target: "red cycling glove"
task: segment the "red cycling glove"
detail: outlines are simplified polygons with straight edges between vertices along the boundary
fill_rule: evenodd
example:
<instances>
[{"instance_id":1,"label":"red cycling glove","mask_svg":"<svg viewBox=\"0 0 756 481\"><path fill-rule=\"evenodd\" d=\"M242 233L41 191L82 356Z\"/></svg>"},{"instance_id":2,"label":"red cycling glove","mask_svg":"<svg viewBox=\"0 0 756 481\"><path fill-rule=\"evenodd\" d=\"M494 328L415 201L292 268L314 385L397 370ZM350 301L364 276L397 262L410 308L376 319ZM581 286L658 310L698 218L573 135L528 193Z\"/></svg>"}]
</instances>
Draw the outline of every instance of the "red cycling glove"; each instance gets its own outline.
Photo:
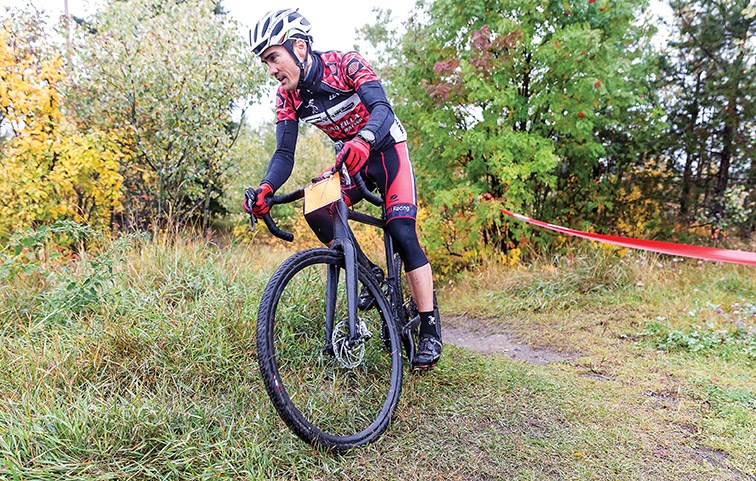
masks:
<instances>
[{"instance_id":1,"label":"red cycling glove","mask_svg":"<svg viewBox=\"0 0 756 481\"><path fill-rule=\"evenodd\" d=\"M243 209L249 214L253 214L259 219L269 212L270 208L267 198L273 194L273 188L269 183L264 182L255 190L256 198L253 205L249 205L247 197L243 200Z\"/></svg>"},{"instance_id":2,"label":"red cycling glove","mask_svg":"<svg viewBox=\"0 0 756 481\"><path fill-rule=\"evenodd\" d=\"M345 143L344 144L342 150L336 155L336 165L338 166L342 164L345 165L350 176L355 174L363 168L370 154L370 145L362 139L356 136L355 138Z\"/></svg>"}]
</instances>

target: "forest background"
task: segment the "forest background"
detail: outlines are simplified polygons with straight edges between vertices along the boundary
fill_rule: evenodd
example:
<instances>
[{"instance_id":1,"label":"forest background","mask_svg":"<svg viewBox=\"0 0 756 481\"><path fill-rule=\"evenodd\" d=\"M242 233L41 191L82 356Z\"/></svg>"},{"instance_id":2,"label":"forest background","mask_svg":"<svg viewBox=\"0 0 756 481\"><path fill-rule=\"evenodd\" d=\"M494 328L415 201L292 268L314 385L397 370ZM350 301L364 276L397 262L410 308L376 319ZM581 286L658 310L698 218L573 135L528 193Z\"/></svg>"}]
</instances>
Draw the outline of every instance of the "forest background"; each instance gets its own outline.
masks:
<instances>
[{"instance_id":1,"label":"forest background","mask_svg":"<svg viewBox=\"0 0 756 481\"><path fill-rule=\"evenodd\" d=\"M440 273L451 273L492 258L513 264L529 253L560 248L566 240L512 221L501 213L502 207L553 223L594 232L716 245L748 245L756 227L756 167L754 163L754 5L746 1L671 1L667 43L652 42L658 21L644 2L598 0L521 2L493 1L457 2L438 0L418 3L409 19L397 27L389 11L376 11L376 22L361 29L361 49L377 69L407 131L418 183L421 237ZM243 188L258 183L275 146L273 121L252 127L244 120L247 108L269 92L272 84L246 47L241 26L225 12L222 1L175 1L134 0L111 2L86 18L49 20L29 7L3 11L0 47L0 234L5 244L14 233L63 220L86 224L105 233L182 226L235 231L238 236L249 235L240 207ZM323 134L302 126L295 174L289 186L298 185L332 162L331 146ZM292 211L281 213L283 224L296 230L299 216Z\"/></svg>"}]
</instances>

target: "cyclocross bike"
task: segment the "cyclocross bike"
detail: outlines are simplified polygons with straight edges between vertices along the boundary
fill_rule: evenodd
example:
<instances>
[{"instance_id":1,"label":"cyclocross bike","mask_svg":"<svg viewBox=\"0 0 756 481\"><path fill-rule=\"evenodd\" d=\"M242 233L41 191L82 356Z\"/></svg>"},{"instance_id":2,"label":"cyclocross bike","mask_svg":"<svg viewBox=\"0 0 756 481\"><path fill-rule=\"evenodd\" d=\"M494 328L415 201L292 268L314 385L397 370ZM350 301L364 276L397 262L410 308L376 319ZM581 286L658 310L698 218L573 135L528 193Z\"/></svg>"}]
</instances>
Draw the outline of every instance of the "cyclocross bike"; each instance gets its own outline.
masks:
<instances>
[{"instance_id":1,"label":"cyclocross bike","mask_svg":"<svg viewBox=\"0 0 756 481\"><path fill-rule=\"evenodd\" d=\"M293 254L277 268L265 288L259 308L256 328L258 363L267 392L280 417L299 438L315 446L339 452L368 444L381 436L388 426L400 398L403 375L402 350L412 367L418 323L417 310L410 296L405 302L401 279L402 264L386 227L386 212L381 198L370 192L358 174L352 179L366 200L382 209L381 219L348 208L341 196L341 181L349 176L341 172L285 195L271 197L270 206L292 202L304 197L304 213L325 208L333 228L334 240L329 247L307 249ZM379 275L359 246L349 224L349 220L382 228L386 263L386 276ZM293 235L280 229L268 213L263 219L270 232L281 239L292 241ZM374 298L373 306L364 310L358 309L358 297L361 290ZM252 206L256 195L253 189L247 189L245 195Z\"/></svg>"}]
</instances>

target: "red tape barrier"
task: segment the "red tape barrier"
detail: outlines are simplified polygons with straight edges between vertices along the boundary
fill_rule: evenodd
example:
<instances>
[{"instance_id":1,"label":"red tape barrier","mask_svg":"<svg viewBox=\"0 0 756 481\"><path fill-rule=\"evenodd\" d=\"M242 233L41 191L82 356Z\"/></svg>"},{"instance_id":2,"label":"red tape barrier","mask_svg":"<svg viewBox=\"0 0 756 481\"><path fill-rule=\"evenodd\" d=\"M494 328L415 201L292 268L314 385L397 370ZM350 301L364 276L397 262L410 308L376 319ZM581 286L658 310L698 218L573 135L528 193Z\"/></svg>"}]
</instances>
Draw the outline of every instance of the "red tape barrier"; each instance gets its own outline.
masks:
<instances>
[{"instance_id":1,"label":"red tape barrier","mask_svg":"<svg viewBox=\"0 0 756 481\"><path fill-rule=\"evenodd\" d=\"M630 248L644 250L676 256L682 256L707 260L750 265L756 266L756 253L752 252L724 249L674 243L605 235L585 232L558 226L534 219L502 209L503 213L522 221L538 226L566 234L592 240Z\"/></svg>"}]
</instances>

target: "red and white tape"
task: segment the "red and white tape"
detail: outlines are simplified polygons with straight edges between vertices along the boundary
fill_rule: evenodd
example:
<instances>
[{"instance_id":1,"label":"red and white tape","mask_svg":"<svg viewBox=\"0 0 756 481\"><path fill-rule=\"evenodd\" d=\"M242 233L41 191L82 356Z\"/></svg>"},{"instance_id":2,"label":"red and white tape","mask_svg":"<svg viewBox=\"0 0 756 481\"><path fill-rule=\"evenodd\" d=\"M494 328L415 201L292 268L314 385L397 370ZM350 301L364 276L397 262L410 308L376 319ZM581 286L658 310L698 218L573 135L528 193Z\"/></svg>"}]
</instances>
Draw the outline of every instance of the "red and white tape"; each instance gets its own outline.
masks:
<instances>
[{"instance_id":1,"label":"red and white tape","mask_svg":"<svg viewBox=\"0 0 756 481\"><path fill-rule=\"evenodd\" d=\"M756 253L752 252L707 247L685 244L674 243L589 233L559 226L534 219L502 209L503 213L522 221L551 230L570 235L629 248L638 249L676 256L688 257L716 261L756 266Z\"/></svg>"}]
</instances>

